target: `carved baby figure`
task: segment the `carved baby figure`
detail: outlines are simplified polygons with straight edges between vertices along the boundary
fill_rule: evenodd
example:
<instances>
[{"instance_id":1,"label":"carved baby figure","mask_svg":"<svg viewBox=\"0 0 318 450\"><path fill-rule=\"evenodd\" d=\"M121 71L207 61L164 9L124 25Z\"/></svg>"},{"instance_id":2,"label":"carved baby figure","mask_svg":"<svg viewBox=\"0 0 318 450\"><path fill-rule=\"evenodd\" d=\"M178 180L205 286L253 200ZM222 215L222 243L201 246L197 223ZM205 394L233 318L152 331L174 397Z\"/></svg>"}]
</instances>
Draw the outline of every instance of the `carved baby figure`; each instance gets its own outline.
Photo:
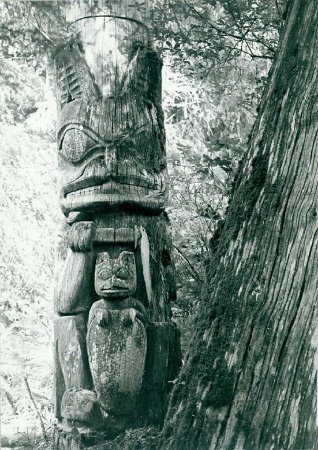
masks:
<instances>
[{"instance_id":1,"label":"carved baby figure","mask_svg":"<svg viewBox=\"0 0 318 450\"><path fill-rule=\"evenodd\" d=\"M120 252L118 257L113 258L105 251L98 253L95 268L95 291L102 298L93 305L89 315L87 341L88 354L92 376L98 400L104 410L117 416L134 415L143 377L147 346L147 338L145 325L147 320L147 313L141 302L129 296L135 293L136 287L136 269L134 253L125 250Z\"/></svg>"},{"instance_id":2,"label":"carved baby figure","mask_svg":"<svg viewBox=\"0 0 318 450\"><path fill-rule=\"evenodd\" d=\"M57 327L57 349L58 361L65 389L62 394L60 415L67 423L86 424L101 426L108 422L115 423L118 429L134 417L144 373L147 344L146 326L148 321L146 309L140 301L132 297L136 290L137 284L136 263L132 243L117 245L113 242L103 243L102 250L93 247L96 229L93 222L80 222L73 225L69 231L67 253L59 286L68 283L68 290L57 290L57 306L68 316L60 317L59 322L62 327ZM90 289L92 274L94 274L94 294ZM85 318L89 309L88 323ZM80 311L84 314L71 315Z\"/></svg>"}]
</instances>

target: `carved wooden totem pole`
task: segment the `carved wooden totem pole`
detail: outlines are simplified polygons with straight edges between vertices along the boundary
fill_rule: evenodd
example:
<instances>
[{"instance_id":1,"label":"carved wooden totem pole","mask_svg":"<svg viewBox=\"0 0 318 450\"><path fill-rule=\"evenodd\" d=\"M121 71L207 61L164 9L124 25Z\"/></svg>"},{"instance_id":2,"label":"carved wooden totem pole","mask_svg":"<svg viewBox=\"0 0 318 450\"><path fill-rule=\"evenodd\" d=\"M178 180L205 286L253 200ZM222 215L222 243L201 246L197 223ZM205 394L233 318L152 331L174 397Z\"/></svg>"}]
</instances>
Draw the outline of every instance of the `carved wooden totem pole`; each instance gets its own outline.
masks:
<instances>
[{"instance_id":1,"label":"carved wooden totem pole","mask_svg":"<svg viewBox=\"0 0 318 450\"><path fill-rule=\"evenodd\" d=\"M148 30L140 21L122 12L116 15L90 16L77 21L77 33L71 41L57 51L55 59L59 113L58 136L58 155L60 204L65 217L58 252L55 298L55 412L57 419L54 437L55 449L85 448L115 435L126 428L162 423L169 389L180 365L180 351L178 331L172 322L169 302L175 295L174 271L167 217L164 211L167 194L167 182L163 117L161 107L161 61L150 43Z\"/></svg>"}]
</instances>

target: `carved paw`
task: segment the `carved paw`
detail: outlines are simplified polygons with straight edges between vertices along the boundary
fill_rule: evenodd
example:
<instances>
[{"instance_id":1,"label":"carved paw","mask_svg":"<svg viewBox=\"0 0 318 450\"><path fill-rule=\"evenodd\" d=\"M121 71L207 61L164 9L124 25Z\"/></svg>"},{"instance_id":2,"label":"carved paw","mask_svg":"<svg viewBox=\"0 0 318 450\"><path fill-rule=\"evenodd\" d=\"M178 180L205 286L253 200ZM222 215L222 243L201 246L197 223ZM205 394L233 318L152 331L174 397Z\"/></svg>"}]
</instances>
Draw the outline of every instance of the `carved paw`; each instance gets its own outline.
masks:
<instances>
[{"instance_id":1,"label":"carved paw","mask_svg":"<svg viewBox=\"0 0 318 450\"><path fill-rule=\"evenodd\" d=\"M68 246L75 252L87 252L91 250L94 237L95 233L95 223L88 221L78 222L73 224L69 230L67 238Z\"/></svg>"},{"instance_id":2,"label":"carved paw","mask_svg":"<svg viewBox=\"0 0 318 450\"><path fill-rule=\"evenodd\" d=\"M134 322L136 318L137 311L133 308L128 308L122 312L122 319L121 317L122 323L123 325L128 327L129 326L133 325Z\"/></svg>"},{"instance_id":3,"label":"carved paw","mask_svg":"<svg viewBox=\"0 0 318 450\"><path fill-rule=\"evenodd\" d=\"M107 310L98 309L95 313L96 320L97 324L101 327L105 327L106 326L110 323L111 317L111 313Z\"/></svg>"},{"instance_id":4,"label":"carved paw","mask_svg":"<svg viewBox=\"0 0 318 450\"><path fill-rule=\"evenodd\" d=\"M103 419L101 410L95 393L91 391L85 389L77 388L71 388L64 392L61 404L61 412L63 417L69 420L74 420L88 424L92 424L96 425L102 423Z\"/></svg>"}]
</instances>

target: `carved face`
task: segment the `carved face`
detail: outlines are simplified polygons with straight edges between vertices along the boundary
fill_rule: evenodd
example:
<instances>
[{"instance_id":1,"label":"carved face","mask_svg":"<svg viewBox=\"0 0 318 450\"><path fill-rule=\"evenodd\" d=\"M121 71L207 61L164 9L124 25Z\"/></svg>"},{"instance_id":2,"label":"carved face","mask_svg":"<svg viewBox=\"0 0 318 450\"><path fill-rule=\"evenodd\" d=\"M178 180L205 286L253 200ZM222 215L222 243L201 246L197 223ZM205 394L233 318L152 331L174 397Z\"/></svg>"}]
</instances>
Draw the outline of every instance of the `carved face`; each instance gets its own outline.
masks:
<instances>
[{"instance_id":1,"label":"carved face","mask_svg":"<svg viewBox=\"0 0 318 450\"><path fill-rule=\"evenodd\" d=\"M102 297L126 297L133 294L136 289L136 267L134 253L127 251L123 251L118 258L112 259L107 252L102 252L98 254L95 267L95 287L96 293Z\"/></svg>"},{"instance_id":2,"label":"carved face","mask_svg":"<svg viewBox=\"0 0 318 450\"><path fill-rule=\"evenodd\" d=\"M79 42L71 44L59 52L56 58L57 80L60 96L60 106L58 140L58 154L60 201L63 212L67 215L72 211L78 211L100 209L111 206L139 206L150 209L162 210L166 199L166 167L164 145L164 138L160 114L160 74L161 64L155 52L149 48L148 36L143 27L127 20L96 17L79 21Z\"/></svg>"},{"instance_id":3,"label":"carved face","mask_svg":"<svg viewBox=\"0 0 318 450\"><path fill-rule=\"evenodd\" d=\"M166 180L167 176L166 169L156 172L144 163L139 162L141 154L137 153L136 144L126 142L114 146L109 143L92 142L86 133L73 128L65 136L66 141L61 140L59 162L59 174L60 203L65 216L74 211L100 210L111 207L139 207L158 211L162 210L166 201L167 193ZM157 146L156 140L145 131L143 135L145 149ZM78 161L71 162L76 157Z\"/></svg>"}]
</instances>

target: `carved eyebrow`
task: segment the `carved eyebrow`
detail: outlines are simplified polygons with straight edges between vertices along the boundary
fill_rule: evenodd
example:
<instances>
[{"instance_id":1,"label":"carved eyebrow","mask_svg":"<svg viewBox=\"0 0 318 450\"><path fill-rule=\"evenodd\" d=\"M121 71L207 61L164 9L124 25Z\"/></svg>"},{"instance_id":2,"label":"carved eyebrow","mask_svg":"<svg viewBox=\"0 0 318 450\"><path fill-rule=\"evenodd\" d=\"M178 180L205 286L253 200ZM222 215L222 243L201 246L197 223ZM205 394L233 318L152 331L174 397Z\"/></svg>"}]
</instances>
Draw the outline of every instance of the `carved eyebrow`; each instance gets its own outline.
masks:
<instances>
[{"instance_id":1,"label":"carved eyebrow","mask_svg":"<svg viewBox=\"0 0 318 450\"><path fill-rule=\"evenodd\" d=\"M105 147L106 143L101 139L97 138L89 133L84 129L73 127L67 129L60 139L58 151L59 156L74 163L76 163L80 161L90 153Z\"/></svg>"}]
</instances>

